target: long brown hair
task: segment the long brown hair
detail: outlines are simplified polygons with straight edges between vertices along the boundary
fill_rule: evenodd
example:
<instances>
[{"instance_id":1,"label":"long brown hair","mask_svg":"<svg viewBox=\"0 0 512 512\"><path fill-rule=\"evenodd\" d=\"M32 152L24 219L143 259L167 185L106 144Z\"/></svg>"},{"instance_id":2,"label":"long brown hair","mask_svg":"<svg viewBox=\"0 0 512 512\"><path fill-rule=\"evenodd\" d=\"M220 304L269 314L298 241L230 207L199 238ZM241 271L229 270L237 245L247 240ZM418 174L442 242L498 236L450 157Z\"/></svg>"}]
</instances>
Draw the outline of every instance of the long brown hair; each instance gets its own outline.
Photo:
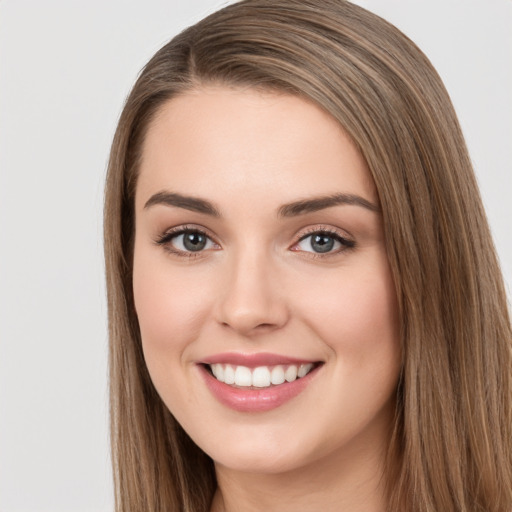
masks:
<instances>
[{"instance_id":1,"label":"long brown hair","mask_svg":"<svg viewBox=\"0 0 512 512\"><path fill-rule=\"evenodd\" d=\"M446 90L427 58L406 36L381 18L344 0L246 0L226 7L184 31L157 52L141 73L124 107L113 143L107 177L104 232L109 314L110 362L111 436L117 512L163 511L207 512L216 486L213 462L191 441L166 408L153 387L144 362L132 291L132 257L134 233L134 195L141 149L148 125L163 103L180 93L211 83L276 90L309 98L337 119L363 154L373 175L381 203L388 255L396 286L400 312L403 367L398 389L395 426L388 456L388 509L421 512L509 512L512 508L512 333L502 278L463 136Z\"/></svg>"}]
</instances>

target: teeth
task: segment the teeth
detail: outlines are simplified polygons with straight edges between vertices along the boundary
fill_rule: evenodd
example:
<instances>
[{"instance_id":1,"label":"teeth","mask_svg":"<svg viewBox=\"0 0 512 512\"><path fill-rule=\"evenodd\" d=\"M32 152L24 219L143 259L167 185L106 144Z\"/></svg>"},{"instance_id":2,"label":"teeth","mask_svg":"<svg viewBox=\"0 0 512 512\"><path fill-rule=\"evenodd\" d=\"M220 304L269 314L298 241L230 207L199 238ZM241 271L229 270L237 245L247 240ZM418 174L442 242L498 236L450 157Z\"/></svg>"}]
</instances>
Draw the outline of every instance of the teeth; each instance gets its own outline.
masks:
<instances>
[{"instance_id":1,"label":"teeth","mask_svg":"<svg viewBox=\"0 0 512 512\"><path fill-rule=\"evenodd\" d=\"M299 379L303 377L309 373L313 367L313 364L309 363L308 364L304 364L300 365L297 375Z\"/></svg>"},{"instance_id":2,"label":"teeth","mask_svg":"<svg viewBox=\"0 0 512 512\"><path fill-rule=\"evenodd\" d=\"M307 375L312 370L314 365L312 363L286 366L280 365L273 367L262 366L253 369L243 366L237 366L218 364L219 363L210 365L211 370L216 379L227 384L242 387L248 387L265 388L274 385L279 385L285 382L292 382Z\"/></svg>"},{"instance_id":3,"label":"teeth","mask_svg":"<svg viewBox=\"0 0 512 512\"><path fill-rule=\"evenodd\" d=\"M224 382L224 369L222 365L220 364L215 364L211 365L212 372L217 379L218 380L222 382Z\"/></svg>"},{"instance_id":4,"label":"teeth","mask_svg":"<svg viewBox=\"0 0 512 512\"><path fill-rule=\"evenodd\" d=\"M271 382L273 385L277 385L281 384L285 382L285 372L283 366L277 366L272 369L271 376Z\"/></svg>"},{"instance_id":5,"label":"teeth","mask_svg":"<svg viewBox=\"0 0 512 512\"><path fill-rule=\"evenodd\" d=\"M227 365L225 368L224 373L224 382L227 384L234 384L235 382L235 371L232 366Z\"/></svg>"},{"instance_id":6,"label":"teeth","mask_svg":"<svg viewBox=\"0 0 512 512\"><path fill-rule=\"evenodd\" d=\"M249 368L242 366L237 366L235 372L235 384L238 386L252 386L252 376L251 371Z\"/></svg>"},{"instance_id":7,"label":"teeth","mask_svg":"<svg viewBox=\"0 0 512 512\"><path fill-rule=\"evenodd\" d=\"M271 382L271 376L270 371L268 367L258 367L253 370L252 377L252 385L255 387L266 387L270 386Z\"/></svg>"},{"instance_id":8,"label":"teeth","mask_svg":"<svg viewBox=\"0 0 512 512\"><path fill-rule=\"evenodd\" d=\"M284 375L287 382L292 382L296 380L297 378L297 370L298 372L297 366L294 365L290 365L286 370Z\"/></svg>"}]
</instances>

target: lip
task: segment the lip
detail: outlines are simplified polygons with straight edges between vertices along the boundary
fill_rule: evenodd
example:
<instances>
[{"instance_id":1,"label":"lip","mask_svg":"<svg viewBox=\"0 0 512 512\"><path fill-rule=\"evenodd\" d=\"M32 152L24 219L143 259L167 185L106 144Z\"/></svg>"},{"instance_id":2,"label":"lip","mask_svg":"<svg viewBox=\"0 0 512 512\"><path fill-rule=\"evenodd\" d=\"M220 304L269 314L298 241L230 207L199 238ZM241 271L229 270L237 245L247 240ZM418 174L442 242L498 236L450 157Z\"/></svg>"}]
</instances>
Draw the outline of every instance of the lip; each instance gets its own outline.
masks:
<instances>
[{"instance_id":1,"label":"lip","mask_svg":"<svg viewBox=\"0 0 512 512\"><path fill-rule=\"evenodd\" d=\"M217 354L200 361L201 364L215 364L219 363L228 364L239 366L245 366L249 368L255 368L260 366L295 365L320 362L314 360L300 359L292 357L269 353L257 353L247 354L230 352L228 353Z\"/></svg>"},{"instance_id":2,"label":"lip","mask_svg":"<svg viewBox=\"0 0 512 512\"><path fill-rule=\"evenodd\" d=\"M214 364L221 361L228 364L240 364L248 366L247 360L243 358L246 364L233 362L236 358L228 361L224 358L220 360L216 357L207 360L213 362L198 364L198 368L205 383L212 395L222 404L235 411L247 413L256 413L269 411L278 408L294 398L306 389L316 376L319 370L323 365L319 364L305 376L294 381L266 388L249 388L235 387L219 381L207 370L206 364ZM304 362L312 362L286 358L279 358L279 364L296 364ZM252 360L255 366L250 367L272 365L268 363L258 364ZM271 358L264 361L275 360ZM257 362L262 359L256 358Z\"/></svg>"}]
</instances>

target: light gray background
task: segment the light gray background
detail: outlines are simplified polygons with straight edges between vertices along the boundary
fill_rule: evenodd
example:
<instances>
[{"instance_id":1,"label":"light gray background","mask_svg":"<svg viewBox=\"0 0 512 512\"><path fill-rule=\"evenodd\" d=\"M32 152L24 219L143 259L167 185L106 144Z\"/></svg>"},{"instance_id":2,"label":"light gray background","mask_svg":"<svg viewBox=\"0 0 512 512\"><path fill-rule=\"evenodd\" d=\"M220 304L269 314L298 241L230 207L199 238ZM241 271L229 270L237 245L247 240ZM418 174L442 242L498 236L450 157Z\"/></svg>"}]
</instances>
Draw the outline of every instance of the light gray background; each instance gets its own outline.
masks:
<instances>
[{"instance_id":1,"label":"light gray background","mask_svg":"<svg viewBox=\"0 0 512 512\"><path fill-rule=\"evenodd\" d=\"M102 188L109 147L121 106L140 68L153 53L175 33L226 2L215 0L82 0L0 0L0 512L101 512L113 509L108 449L106 368L107 344L101 234ZM512 130L512 0L359 0L361 4L396 24L426 52L444 79L459 115L476 169L509 289L512 282L511 192Z\"/></svg>"}]
</instances>

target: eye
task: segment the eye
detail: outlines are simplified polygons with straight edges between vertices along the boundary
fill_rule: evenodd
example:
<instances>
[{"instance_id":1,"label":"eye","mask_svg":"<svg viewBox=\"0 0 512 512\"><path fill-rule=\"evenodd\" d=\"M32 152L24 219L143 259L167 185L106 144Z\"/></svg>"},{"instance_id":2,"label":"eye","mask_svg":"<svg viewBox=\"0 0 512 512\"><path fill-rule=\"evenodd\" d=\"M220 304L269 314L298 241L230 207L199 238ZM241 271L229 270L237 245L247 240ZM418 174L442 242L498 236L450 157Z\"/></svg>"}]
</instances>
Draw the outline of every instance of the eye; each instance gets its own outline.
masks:
<instances>
[{"instance_id":1,"label":"eye","mask_svg":"<svg viewBox=\"0 0 512 512\"><path fill-rule=\"evenodd\" d=\"M325 231L317 231L302 237L296 245L291 249L319 254L337 253L355 246L355 242L347 239L336 233Z\"/></svg>"},{"instance_id":2,"label":"eye","mask_svg":"<svg viewBox=\"0 0 512 512\"><path fill-rule=\"evenodd\" d=\"M189 231L173 236L170 241L176 249L183 251L197 252L211 247L213 243L205 234L197 231Z\"/></svg>"},{"instance_id":3,"label":"eye","mask_svg":"<svg viewBox=\"0 0 512 512\"><path fill-rule=\"evenodd\" d=\"M206 250L219 248L217 244L213 242L211 238L202 231L197 229L181 228L176 230L172 230L165 233L156 241L157 244L165 247L169 251L179 255L191 255L191 253L199 253Z\"/></svg>"}]
</instances>

